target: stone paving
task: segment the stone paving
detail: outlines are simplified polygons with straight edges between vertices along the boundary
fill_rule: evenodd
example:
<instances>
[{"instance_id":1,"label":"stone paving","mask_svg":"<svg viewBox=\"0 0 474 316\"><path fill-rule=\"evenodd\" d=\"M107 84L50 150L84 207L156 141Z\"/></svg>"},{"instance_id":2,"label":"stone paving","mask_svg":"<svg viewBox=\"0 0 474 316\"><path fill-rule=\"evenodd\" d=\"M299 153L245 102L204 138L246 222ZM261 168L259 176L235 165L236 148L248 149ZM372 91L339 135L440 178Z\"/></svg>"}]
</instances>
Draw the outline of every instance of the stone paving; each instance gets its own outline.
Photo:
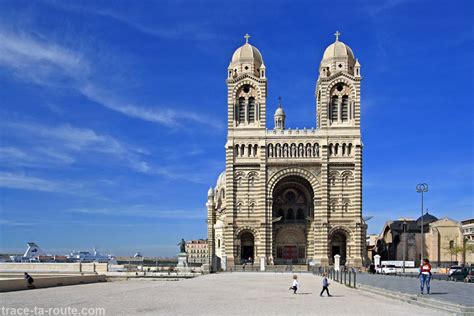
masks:
<instances>
[{"instance_id":1,"label":"stone paving","mask_svg":"<svg viewBox=\"0 0 474 316\"><path fill-rule=\"evenodd\" d=\"M428 298L455 304L470 306L474 306L474 283L468 283L439 280L431 280L431 294ZM420 284L418 278L404 277L385 275L374 275L363 273L359 273L357 276L357 283L360 283L393 291L416 295L420 293Z\"/></svg>"},{"instance_id":2,"label":"stone paving","mask_svg":"<svg viewBox=\"0 0 474 316\"><path fill-rule=\"evenodd\" d=\"M351 289L336 283L330 284L330 291L333 297L320 297L321 278L308 273L297 275L301 286L297 296L288 290L292 280L292 275L287 273L224 273L203 276L192 279L173 281L132 280L13 292L0 294L0 307L31 307L52 308L72 306L78 308L104 307L107 315L154 314L165 315L366 315L380 314L389 315L446 315L441 312L389 299L367 295L362 291Z\"/></svg>"}]
</instances>

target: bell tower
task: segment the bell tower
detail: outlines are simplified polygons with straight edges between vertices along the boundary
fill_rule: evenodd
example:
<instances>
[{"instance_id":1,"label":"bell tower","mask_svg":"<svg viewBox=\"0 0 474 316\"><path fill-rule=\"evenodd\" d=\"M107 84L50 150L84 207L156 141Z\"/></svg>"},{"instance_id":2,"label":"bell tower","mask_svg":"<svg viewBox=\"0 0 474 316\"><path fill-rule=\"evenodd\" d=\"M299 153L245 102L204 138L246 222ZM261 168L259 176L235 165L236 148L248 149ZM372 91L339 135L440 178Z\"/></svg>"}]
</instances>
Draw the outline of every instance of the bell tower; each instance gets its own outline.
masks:
<instances>
[{"instance_id":1,"label":"bell tower","mask_svg":"<svg viewBox=\"0 0 474 316\"><path fill-rule=\"evenodd\" d=\"M340 32L335 33L336 38L335 42L326 48L319 69L319 76L317 81L315 93L317 106L317 127L322 129L329 128L338 128L360 129L360 83L362 79L361 74L360 64L354 55L350 47L339 40Z\"/></svg>"},{"instance_id":2,"label":"bell tower","mask_svg":"<svg viewBox=\"0 0 474 316\"><path fill-rule=\"evenodd\" d=\"M250 35L246 34L244 37L246 42L234 52L233 56L228 68L228 76L226 81L228 89L228 127L229 135L233 130L248 129L265 129L266 123L266 104L267 87L266 70L261 54L257 48L249 44Z\"/></svg>"}]
</instances>

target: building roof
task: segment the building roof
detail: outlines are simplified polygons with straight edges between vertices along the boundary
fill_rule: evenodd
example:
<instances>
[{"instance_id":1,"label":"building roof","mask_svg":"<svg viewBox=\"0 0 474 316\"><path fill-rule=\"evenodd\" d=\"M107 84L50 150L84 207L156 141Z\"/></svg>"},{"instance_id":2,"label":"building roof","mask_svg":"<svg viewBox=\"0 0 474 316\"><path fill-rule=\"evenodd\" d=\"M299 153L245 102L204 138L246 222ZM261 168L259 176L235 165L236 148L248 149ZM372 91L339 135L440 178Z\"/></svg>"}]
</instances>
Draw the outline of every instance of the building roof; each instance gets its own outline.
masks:
<instances>
[{"instance_id":1,"label":"building roof","mask_svg":"<svg viewBox=\"0 0 474 316\"><path fill-rule=\"evenodd\" d=\"M423 216L423 226L425 226L429 224L438 220L438 218L432 215L427 212ZM421 226L421 221L422 217L420 216L417 220L416 222L417 226Z\"/></svg>"}]
</instances>

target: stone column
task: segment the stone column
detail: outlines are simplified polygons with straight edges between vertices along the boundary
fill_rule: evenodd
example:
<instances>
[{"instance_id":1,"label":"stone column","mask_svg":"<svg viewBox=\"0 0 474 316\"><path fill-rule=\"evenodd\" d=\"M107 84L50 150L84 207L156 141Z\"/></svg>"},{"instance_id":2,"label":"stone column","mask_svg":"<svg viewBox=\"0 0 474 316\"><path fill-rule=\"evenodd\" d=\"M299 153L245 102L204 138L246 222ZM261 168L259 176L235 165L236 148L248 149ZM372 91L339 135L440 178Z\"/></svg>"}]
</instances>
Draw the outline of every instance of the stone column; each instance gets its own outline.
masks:
<instances>
[{"instance_id":1,"label":"stone column","mask_svg":"<svg viewBox=\"0 0 474 316\"><path fill-rule=\"evenodd\" d=\"M340 269L340 255L338 254L337 253L334 257L334 269L335 271L339 271Z\"/></svg>"}]
</instances>

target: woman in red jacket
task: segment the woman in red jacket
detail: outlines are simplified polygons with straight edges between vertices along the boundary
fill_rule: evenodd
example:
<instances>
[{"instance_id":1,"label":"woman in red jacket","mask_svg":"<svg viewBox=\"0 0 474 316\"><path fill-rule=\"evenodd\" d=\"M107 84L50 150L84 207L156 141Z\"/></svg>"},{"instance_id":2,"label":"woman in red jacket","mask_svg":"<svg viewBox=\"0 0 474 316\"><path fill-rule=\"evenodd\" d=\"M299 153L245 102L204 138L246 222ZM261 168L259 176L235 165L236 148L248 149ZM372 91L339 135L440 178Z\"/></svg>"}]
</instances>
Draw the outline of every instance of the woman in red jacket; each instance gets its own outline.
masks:
<instances>
[{"instance_id":1,"label":"woman in red jacket","mask_svg":"<svg viewBox=\"0 0 474 316\"><path fill-rule=\"evenodd\" d=\"M427 295L430 295L430 288L431 270L431 266L428 259L426 258L424 259L423 259L421 264L420 267L420 275L419 273L420 283L421 295L425 294L424 293L424 286L426 283Z\"/></svg>"}]
</instances>

